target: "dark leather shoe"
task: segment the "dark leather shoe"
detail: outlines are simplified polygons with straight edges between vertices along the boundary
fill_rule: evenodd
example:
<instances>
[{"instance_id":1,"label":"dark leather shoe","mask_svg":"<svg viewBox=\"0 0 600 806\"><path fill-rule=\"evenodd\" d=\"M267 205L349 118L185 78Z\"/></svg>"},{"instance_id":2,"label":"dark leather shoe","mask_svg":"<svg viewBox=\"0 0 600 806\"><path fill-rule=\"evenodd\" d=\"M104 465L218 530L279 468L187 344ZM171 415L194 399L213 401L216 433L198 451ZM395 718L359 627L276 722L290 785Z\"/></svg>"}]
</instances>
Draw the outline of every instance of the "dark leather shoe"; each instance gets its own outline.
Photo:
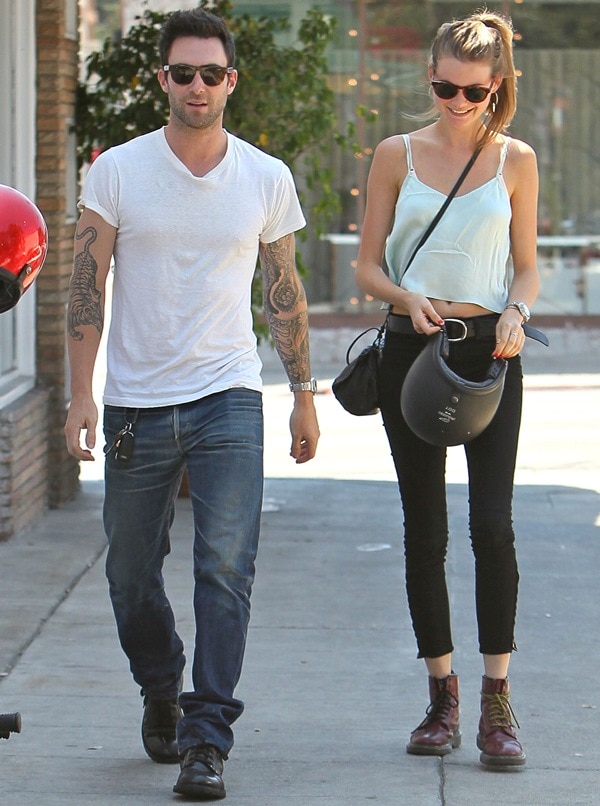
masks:
<instances>
[{"instance_id":1,"label":"dark leather shoe","mask_svg":"<svg viewBox=\"0 0 600 806\"><path fill-rule=\"evenodd\" d=\"M182 714L177 699L167 700L150 699L147 695L144 699L144 713L141 727L143 746L148 756L157 763L178 763L179 755L176 736L176 726Z\"/></svg>"},{"instance_id":2,"label":"dark leather shoe","mask_svg":"<svg viewBox=\"0 0 600 806\"><path fill-rule=\"evenodd\" d=\"M199 800L213 800L225 798L226 794L222 776L224 764L224 758L218 749L212 745L204 744L187 749L181 758L181 771L178 779L173 789L175 793Z\"/></svg>"}]
</instances>

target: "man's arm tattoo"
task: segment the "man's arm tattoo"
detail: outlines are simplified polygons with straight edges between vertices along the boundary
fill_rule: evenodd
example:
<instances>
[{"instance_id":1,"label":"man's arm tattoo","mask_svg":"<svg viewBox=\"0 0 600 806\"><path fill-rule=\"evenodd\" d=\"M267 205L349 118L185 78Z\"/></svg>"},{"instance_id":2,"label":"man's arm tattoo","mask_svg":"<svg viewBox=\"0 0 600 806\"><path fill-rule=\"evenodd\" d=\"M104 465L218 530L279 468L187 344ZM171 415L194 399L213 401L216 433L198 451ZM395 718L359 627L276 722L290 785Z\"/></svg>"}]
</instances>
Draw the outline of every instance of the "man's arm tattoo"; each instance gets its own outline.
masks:
<instances>
[{"instance_id":1,"label":"man's arm tattoo","mask_svg":"<svg viewBox=\"0 0 600 806\"><path fill-rule=\"evenodd\" d=\"M308 318L305 292L296 270L294 256L294 239L290 236L264 246L261 252L261 263L263 271L263 290L265 313L274 342L290 381L305 381L310 373L310 363L308 333Z\"/></svg>"},{"instance_id":2,"label":"man's arm tattoo","mask_svg":"<svg viewBox=\"0 0 600 806\"><path fill-rule=\"evenodd\" d=\"M78 329L82 326L94 325L101 334L103 325L103 317L101 303L101 293L96 286L96 279L98 268L98 264L90 252L90 247L97 238L97 230L92 227L88 227L82 232L76 234L76 240L86 239L82 251L75 256L73 273L70 285L67 325L69 335L75 340L79 341L83 340L83 333Z\"/></svg>"}]
</instances>

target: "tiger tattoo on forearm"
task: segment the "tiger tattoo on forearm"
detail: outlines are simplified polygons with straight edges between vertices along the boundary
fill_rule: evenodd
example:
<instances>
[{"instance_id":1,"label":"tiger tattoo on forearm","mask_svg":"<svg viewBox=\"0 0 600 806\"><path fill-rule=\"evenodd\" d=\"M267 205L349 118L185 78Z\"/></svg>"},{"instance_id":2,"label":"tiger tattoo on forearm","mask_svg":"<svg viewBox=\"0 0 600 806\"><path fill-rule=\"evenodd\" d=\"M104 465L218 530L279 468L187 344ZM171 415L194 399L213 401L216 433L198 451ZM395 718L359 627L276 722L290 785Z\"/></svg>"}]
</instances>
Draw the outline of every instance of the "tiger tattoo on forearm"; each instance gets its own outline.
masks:
<instances>
[{"instance_id":1,"label":"tiger tattoo on forearm","mask_svg":"<svg viewBox=\"0 0 600 806\"><path fill-rule=\"evenodd\" d=\"M103 325L103 315L101 303L102 293L96 288L96 279L98 268L98 264L90 252L90 248L97 238L97 231L92 227L88 227L80 233L76 233L76 240L86 239L82 251L78 252L74 259L74 268L70 284L67 324L68 332L71 338L77 341L81 341L84 334L78 329L83 326L92 325L101 333Z\"/></svg>"}]
</instances>

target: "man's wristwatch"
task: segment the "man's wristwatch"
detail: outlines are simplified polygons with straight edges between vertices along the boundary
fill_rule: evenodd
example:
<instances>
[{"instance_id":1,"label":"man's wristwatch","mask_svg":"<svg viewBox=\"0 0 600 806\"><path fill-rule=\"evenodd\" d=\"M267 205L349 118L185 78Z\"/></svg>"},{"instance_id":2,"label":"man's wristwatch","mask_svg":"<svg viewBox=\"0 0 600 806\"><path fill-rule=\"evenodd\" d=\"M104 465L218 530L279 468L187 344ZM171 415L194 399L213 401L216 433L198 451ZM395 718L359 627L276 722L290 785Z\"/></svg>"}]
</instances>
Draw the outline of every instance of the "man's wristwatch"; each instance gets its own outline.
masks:
<instances>
[{"instance_id":1,"label":"man's wristwatch","mask_svg":"<svg viewBox=\"0 0 600 806\"><path fill-rule=\"evenodd\" d=\"M289 386L291 392L310 391L314 394L317 392L317 381L313 376L309 381L296 383L290 383Z\"/></svg>"},{"instance_id":2,"label":"man's wristwatch","mask_svg":"<svg viewBox=\"0 0 600 806\"><path fill-rule=\"evenodd\" d=\"M508 304L505 309L514 308L518 310L522 317L524 323L527 323L531 317L531 312L527 305L523 302L512 301Z\"/></svg>"}]
</instances>

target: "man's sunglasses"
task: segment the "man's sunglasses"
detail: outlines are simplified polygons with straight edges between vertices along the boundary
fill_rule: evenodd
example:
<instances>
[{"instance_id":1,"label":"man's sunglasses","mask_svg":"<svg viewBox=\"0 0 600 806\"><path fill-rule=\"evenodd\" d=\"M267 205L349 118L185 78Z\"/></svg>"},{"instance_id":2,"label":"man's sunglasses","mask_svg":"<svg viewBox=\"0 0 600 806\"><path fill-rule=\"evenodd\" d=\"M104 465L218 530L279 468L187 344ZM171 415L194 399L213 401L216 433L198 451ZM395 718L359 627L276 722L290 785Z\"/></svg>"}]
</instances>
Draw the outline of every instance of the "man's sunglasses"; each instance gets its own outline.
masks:
<instances>
[{"instance_id":1,"label":"man's sunglasses","mask_svg":"<svg viewBox=\"0 0 600 806\"><path fill-rule=\"evenodd\" d=\"M198 72L204 84L212 87L220 85L223 81L225 76L233 72L234 67L225 67L214 64L196 66L184 64L163 65L164 72L170 74L174 82L179 85L190 85L193 81L196 73Z\"/></svg>"},{"instance_id":2,"label":"man's sunglasses","mask_svg":"<svg viewBox=\"0 0 600 806\"><path fill-rule=\"evenodd\" d=\"M458 94L459 90L462 90L465 97L470 103L480 103L485 100L491 91L493 81L489 88L477 85L461 86L445 81L435 79L431 81L431 85L434 92L438 97L444 100L449 100L453 98Z\"/></svg>"}]
</instances>

